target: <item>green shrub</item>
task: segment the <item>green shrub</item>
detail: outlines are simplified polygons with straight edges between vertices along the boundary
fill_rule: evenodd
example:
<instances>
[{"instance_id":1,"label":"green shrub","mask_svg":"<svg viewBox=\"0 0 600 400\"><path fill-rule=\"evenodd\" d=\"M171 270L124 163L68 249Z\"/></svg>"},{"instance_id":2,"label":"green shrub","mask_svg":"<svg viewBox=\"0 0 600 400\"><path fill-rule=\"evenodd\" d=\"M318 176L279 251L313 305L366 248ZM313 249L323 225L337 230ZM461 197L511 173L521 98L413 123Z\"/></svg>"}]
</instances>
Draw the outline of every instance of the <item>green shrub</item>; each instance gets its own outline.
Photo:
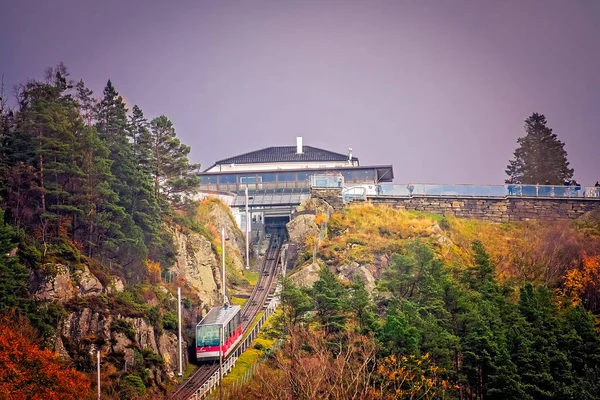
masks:
<instances>
[{"instance_id":1,"label":"green shrub","mask_svg":"<svg viewBox=\"0 0 600 400\"><path fill-rule=\"evenodd\" d=\"M146 366L149 362L150 364L159 365L164 365L164 361L162 357L154 352L151 348L147 347L143 349L143 356Z\"/></svg>"},{"instance_id":2,"label":"green shrub","mask_svg":"<svg viewBox=\"0 0 600 400\"><path fill-rule=\"evenodd\" d=\"M174 331L177 330L178 325L177 320L177 316L175 312L169 311L164 314L163 319L163 328L165 329Z\"/></svg>"},{"instance_id":3,"label":"green shrub","mask_svg":"<svg viewBox=\"0 0 600 400\"><path fill-rule=\"evenodd\" d=\"M125 398L131 397L131 394L136 394L140 396L144 395L146 391L146 388L142 379L140 376L131 374L124 377L122 381L123 393L122 394L126 396Z\"/></svg>"},{"instance_id":4,"label":"green shrub","mask_svg":"<svg viewBox=\"0 0 600 400\"><path fill-rule=\"evenodd\" d=\"M162 332L163 324L162 319L162 315L159 306L155 306L150 308L147 313L148 319L152 325L159 333Z\"/></svg>"},{"instance_id":5,"label":"green shrub","mask_svg":"<svg viewBox=\"0 0 600 400\"><path fill-rule=\"evenodd\" d=\"M110 329L114 332L121 333L125 334L131 341L134 341L136 332L131 322L119 318L112 321Z\"/></svg>"}]
</instances>

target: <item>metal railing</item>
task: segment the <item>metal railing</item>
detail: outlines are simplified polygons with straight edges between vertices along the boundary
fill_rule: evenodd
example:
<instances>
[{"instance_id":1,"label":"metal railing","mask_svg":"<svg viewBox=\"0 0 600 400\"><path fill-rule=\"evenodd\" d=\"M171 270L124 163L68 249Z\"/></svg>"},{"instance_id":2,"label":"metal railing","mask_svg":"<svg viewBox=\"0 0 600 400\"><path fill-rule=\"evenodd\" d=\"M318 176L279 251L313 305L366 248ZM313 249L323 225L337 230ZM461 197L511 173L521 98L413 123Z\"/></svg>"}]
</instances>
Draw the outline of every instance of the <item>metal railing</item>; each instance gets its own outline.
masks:
<instances>
[{"instance_id":1,"label":"metal railing","mask_svg":"<svg viewBox=\"0 0 600 400\"><path fill-rule=\"evenodd\" d=\"M600 199L600 187L590 186L567 186L533 185L510 184L502 185L480 185L458 184L381 184L375 186L375 193L366 193L372 196L438 196L442 197L447 196L452 197L456 196L463 197L530 197L553 198L589 198Z\"/></svg>"}]
</instances>

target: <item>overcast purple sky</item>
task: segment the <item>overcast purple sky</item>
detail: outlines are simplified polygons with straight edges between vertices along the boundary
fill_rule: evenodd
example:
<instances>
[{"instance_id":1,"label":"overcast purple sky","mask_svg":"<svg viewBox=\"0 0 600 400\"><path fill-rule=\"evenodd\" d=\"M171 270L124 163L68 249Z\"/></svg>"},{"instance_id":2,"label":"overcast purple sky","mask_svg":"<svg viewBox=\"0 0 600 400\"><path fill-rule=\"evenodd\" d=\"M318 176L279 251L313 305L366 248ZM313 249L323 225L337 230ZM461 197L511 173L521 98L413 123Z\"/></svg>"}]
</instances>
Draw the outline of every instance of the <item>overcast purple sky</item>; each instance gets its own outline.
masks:
<instances>
[{"instance_id":1,"label":"overcast purple sky","mask_svg":"<svg viewBox=\"0 0 600 400\"><path fill-rule=\"evenodd\" d=\"M394 164L396 182L503 183L505 168L515 148L517 138L524 135L523 120L533 112L542 112L565 145L576 177L585 185L600 179L600 1L594 0L317 1L160 1L2 0L0 6L0 69L9 87L28 78L42 78L44 68L65 61L75 79L83 79L99 96L109 77L130 106L137 103L149 118L165 113L174 123L179 137L192 147L191 159L207 167L219 159L272 145L295 145L295 136L303 136L305 144L345 153L350 146L362 164Z\"/></svg>"}]
</instances>

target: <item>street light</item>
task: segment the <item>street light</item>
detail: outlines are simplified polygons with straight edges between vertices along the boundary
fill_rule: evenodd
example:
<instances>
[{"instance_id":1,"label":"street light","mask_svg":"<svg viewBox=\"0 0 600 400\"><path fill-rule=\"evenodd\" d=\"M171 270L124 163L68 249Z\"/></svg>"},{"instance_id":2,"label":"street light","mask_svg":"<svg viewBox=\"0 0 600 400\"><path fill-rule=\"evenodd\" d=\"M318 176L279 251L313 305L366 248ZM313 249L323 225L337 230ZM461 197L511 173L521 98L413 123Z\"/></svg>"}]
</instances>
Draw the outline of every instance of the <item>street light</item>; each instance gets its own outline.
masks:
<instances>
[{"instance_id":1,"label":"street light","mask_svg":"<svg viewBox=\"0 0 600 400\"><path fill-rule=\"evenodd\" d=\"M97 353L97 398L100 399L101 397L101 387L100 368L100 350L98 350Z\"/></svg>"},{"instance_id":2,"label":"street light","mask_svg":"<svg viewBox=\"0 0 600 400\"><path fill-rule=\"evenodd\" d=\"M246 235L246 267L245 267L248 271L249 267L249 234L251 230L250 228L249 213L249 206L248 187L246 184L245 191L245 205L246 233L245 231Z\"/></svg>"},{"instance_id":3,"label":"street light","mask_svg":"<svg viewBox=\"0 0 600 400\"><path fill-rule=\"evenodd\" d=\"M224 338L223 329L223 325L219 325L219 342L220 340L219 349L219 371L220 369L219 378L219 389L220 399L222 400L223 396L223 389L222 385L223 373L223 344Z\"/></svg>"},{"instance_id":4,"label":"street light","mask_svg":"<svg viewBox=\"0 0 600 400\"><path fill-rule=\"evenodd\" d=\"M179 362L179 367L178 376L182 376L183 375L182 366L182 340L181 319L181 288L178 288L178 299L177 303L178 313L178 334Z\"/></svg>"},{"instance_id":5,"label":"street light","mask_svg":"<svg viewBox=\"0 0 600 400\"><path fill-rule=\"evenodd\" d=\"M225 237L225 228L222 228L222 284L223 294L222 292L223 298L223 305L228 305L229 303L226 296L226 275L225 250L225 241L230 239Z\"/></svg>"}]
</instances>

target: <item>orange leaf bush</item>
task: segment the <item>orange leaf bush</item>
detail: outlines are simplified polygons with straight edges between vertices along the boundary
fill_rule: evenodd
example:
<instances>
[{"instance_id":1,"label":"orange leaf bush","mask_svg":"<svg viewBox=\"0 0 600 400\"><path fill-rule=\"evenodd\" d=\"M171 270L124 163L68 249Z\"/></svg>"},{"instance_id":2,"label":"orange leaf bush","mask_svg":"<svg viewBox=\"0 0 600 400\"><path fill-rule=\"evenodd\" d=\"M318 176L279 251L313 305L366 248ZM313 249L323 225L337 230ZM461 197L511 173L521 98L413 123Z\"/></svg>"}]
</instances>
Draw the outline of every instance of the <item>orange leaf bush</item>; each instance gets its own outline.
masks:
<instances>
[{"instance_id":1,"label":"orange leaf bush","mask_svg":"<svg viewBox=\"0 0 600 400\"><path fill-rule=\"evenodd\" d=\"M90 389L90 381L85 375L64 365L57 354L47 349L42 349L37 346L24 334L23 330L8 317L4 316L0 320L0 398L13 400L28 399L37 400L80 399L88 397Z\"/></svg>"}]
</instances>

